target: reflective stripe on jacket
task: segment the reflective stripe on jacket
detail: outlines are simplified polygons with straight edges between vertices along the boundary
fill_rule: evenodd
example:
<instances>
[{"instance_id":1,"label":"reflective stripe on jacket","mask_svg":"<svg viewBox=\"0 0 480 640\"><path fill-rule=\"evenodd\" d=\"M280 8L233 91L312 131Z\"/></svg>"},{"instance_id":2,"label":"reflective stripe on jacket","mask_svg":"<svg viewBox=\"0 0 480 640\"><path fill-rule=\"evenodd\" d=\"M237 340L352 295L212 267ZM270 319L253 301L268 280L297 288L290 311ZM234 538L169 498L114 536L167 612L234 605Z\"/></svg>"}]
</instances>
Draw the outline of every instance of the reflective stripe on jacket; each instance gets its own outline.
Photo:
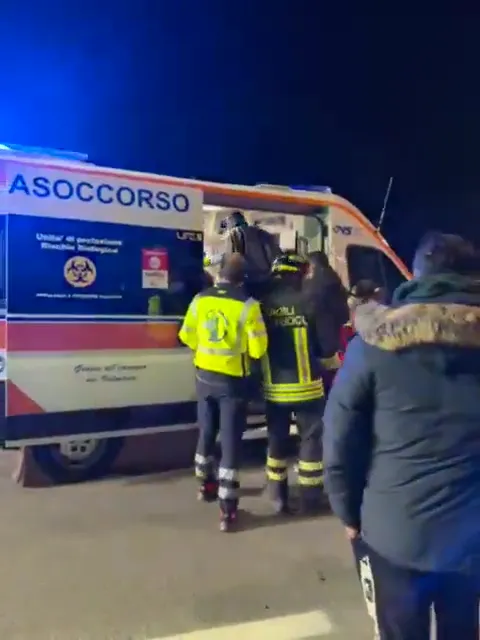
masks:
<instances>
[{"instance_id":1,"label":"reflective stripe on jacket","mask_svg":"<svg viewBox=\"0 0 480 640\"><path fill-rule=\"evenodd\" d=\"M280 280L266 296L262 303L269 342L268 351L262 361L264 392L265 399L271 402L288 404L305 402L321 398L325 395L320 365L321 347L318 343L314 319L309 316L306 310L305 299L302 292Z\"/></svg>"},{"instance_id":2,"label":"reflective stripe on jacket","mask_svg":"<svg viewBox=\"0 0 480 640\"><path fill-rule=\"evenodd\" d=\"M189 307L178 338L195 352L194 365L200 369L237 377L243 377L250 374L250 360L262 358L267 348L267 336L259 304L256 300L247 296L243 288L224 283L220 283L195 296Z\"/></svg>"}]
</instances>

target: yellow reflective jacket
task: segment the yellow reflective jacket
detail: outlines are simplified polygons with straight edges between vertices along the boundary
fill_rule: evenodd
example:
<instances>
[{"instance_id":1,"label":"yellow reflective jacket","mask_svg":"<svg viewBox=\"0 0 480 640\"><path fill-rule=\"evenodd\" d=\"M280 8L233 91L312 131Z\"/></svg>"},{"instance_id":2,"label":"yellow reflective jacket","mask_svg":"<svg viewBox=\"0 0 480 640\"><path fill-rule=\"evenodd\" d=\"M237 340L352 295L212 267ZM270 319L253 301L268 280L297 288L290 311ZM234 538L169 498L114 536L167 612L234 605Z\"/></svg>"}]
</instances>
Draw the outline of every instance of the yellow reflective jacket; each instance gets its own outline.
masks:
<instances>
[{"instance_id":1,"label":"yellow reflective jacket","mask_svg":"<svg viewBox=\"0 0 480 640\"><path fill-rule=\"evenodd\" d=\"M243 377L250 374L250 359L261 359L267 350L267 335L259 304L256 300L247 296L243 288L224 283L218 284L200 293L194 298L189 307L179 334L179 340L195 352L194 365L200 369L237 377Z\"/></svg>"}]
</instances>

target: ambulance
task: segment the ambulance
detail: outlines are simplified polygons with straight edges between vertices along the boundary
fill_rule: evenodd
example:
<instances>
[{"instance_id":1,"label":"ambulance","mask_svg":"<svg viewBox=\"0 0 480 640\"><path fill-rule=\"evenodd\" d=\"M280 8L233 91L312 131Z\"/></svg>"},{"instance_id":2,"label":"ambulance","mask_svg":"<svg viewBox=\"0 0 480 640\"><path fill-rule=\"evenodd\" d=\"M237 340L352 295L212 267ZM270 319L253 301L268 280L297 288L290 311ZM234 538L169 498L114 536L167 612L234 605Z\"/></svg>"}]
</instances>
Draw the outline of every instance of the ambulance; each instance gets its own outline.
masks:
<instances>
[{"instance_id":1,"label":"ambulance","mask_svg":"<svg viewBox=\"0 0 480 640\"><path fill-rule=\"evenodd\" d=\"M346 286L368 277L392 289L411 274L376 228L352 203L322 187L243 186L149 174L94 166L84 156L8 146L0 146L0 445L29 451L43 472L55 481L83 480L106 474L129 441L140 435L178 434L179 441L196 428L195 384L191 353L178 342L178 330L191 298L201 289L203 254L220 246L222 220L233 210L242 210L250 221L278 235L282 247L305 251L324 250ZM263 418L254 415L251 423L258 424Z\"/></svg>"}]
</instances>

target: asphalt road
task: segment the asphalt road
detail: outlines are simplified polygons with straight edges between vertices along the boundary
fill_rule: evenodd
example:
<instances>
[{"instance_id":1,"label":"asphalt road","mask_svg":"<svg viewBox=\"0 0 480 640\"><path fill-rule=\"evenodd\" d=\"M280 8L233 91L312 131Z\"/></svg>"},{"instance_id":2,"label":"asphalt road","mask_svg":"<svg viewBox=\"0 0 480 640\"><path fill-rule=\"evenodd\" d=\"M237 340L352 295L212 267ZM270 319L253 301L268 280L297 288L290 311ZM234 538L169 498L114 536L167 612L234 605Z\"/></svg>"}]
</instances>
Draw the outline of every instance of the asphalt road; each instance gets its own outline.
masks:
<instances>
[{"instance_id":1,"label":"asphalt road","mask_svg":"<svg viewBox=\"0 0 480 640\"><path fill-rule=\"evenodd\" d=\"M317 638L372 640L372 627L364 611L349 552L340 526L329 516L313 520L280 520L271 516L269 503L261 493L263 475L258 468L244 472L245 530L232 535L217 532L217 506L196 503L195 485L189 473L115 479L95 483L50 489L22 489L11 482L5 460L0 456L0 503L3 511L0 523L1 552L0 557L0 639L5 640L234 640L313 640Z\"/></svg>"}]
</instances>

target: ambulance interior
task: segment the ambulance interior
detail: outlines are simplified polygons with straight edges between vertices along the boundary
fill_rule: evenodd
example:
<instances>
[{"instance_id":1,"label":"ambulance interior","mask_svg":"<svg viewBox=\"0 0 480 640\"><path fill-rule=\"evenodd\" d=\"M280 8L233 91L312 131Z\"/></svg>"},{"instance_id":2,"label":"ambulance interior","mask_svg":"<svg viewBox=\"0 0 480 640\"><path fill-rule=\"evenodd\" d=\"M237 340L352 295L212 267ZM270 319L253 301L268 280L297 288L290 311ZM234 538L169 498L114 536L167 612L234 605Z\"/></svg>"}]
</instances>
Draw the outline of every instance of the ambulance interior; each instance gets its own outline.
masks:
<instances>
[{"instance_id":1,"label":"ambulance interior","mask_svg":"<svg viewBox=\"0 0 480 640\"><path fill-rule=\"evenodd\" d=\"M303 254L314 251L320 250L328 254L331 264L335 248L330 236L331 229L328 223L329 209L326 207L317 209L313 215L290 214L266 211L241 210L250 224L255 224L277 237L282 249L294 249ZM378 248L365 245L361 240L347 244L343 264L337 270L345 286L349 289L360 280L368 279L383 287L388 301L396 287L405 281L405 277L387 255ZM234 209L223 207L205 205L204 250L209 256L221 252L224 244L225 220Z\"/></svg>"}]
</instances>

